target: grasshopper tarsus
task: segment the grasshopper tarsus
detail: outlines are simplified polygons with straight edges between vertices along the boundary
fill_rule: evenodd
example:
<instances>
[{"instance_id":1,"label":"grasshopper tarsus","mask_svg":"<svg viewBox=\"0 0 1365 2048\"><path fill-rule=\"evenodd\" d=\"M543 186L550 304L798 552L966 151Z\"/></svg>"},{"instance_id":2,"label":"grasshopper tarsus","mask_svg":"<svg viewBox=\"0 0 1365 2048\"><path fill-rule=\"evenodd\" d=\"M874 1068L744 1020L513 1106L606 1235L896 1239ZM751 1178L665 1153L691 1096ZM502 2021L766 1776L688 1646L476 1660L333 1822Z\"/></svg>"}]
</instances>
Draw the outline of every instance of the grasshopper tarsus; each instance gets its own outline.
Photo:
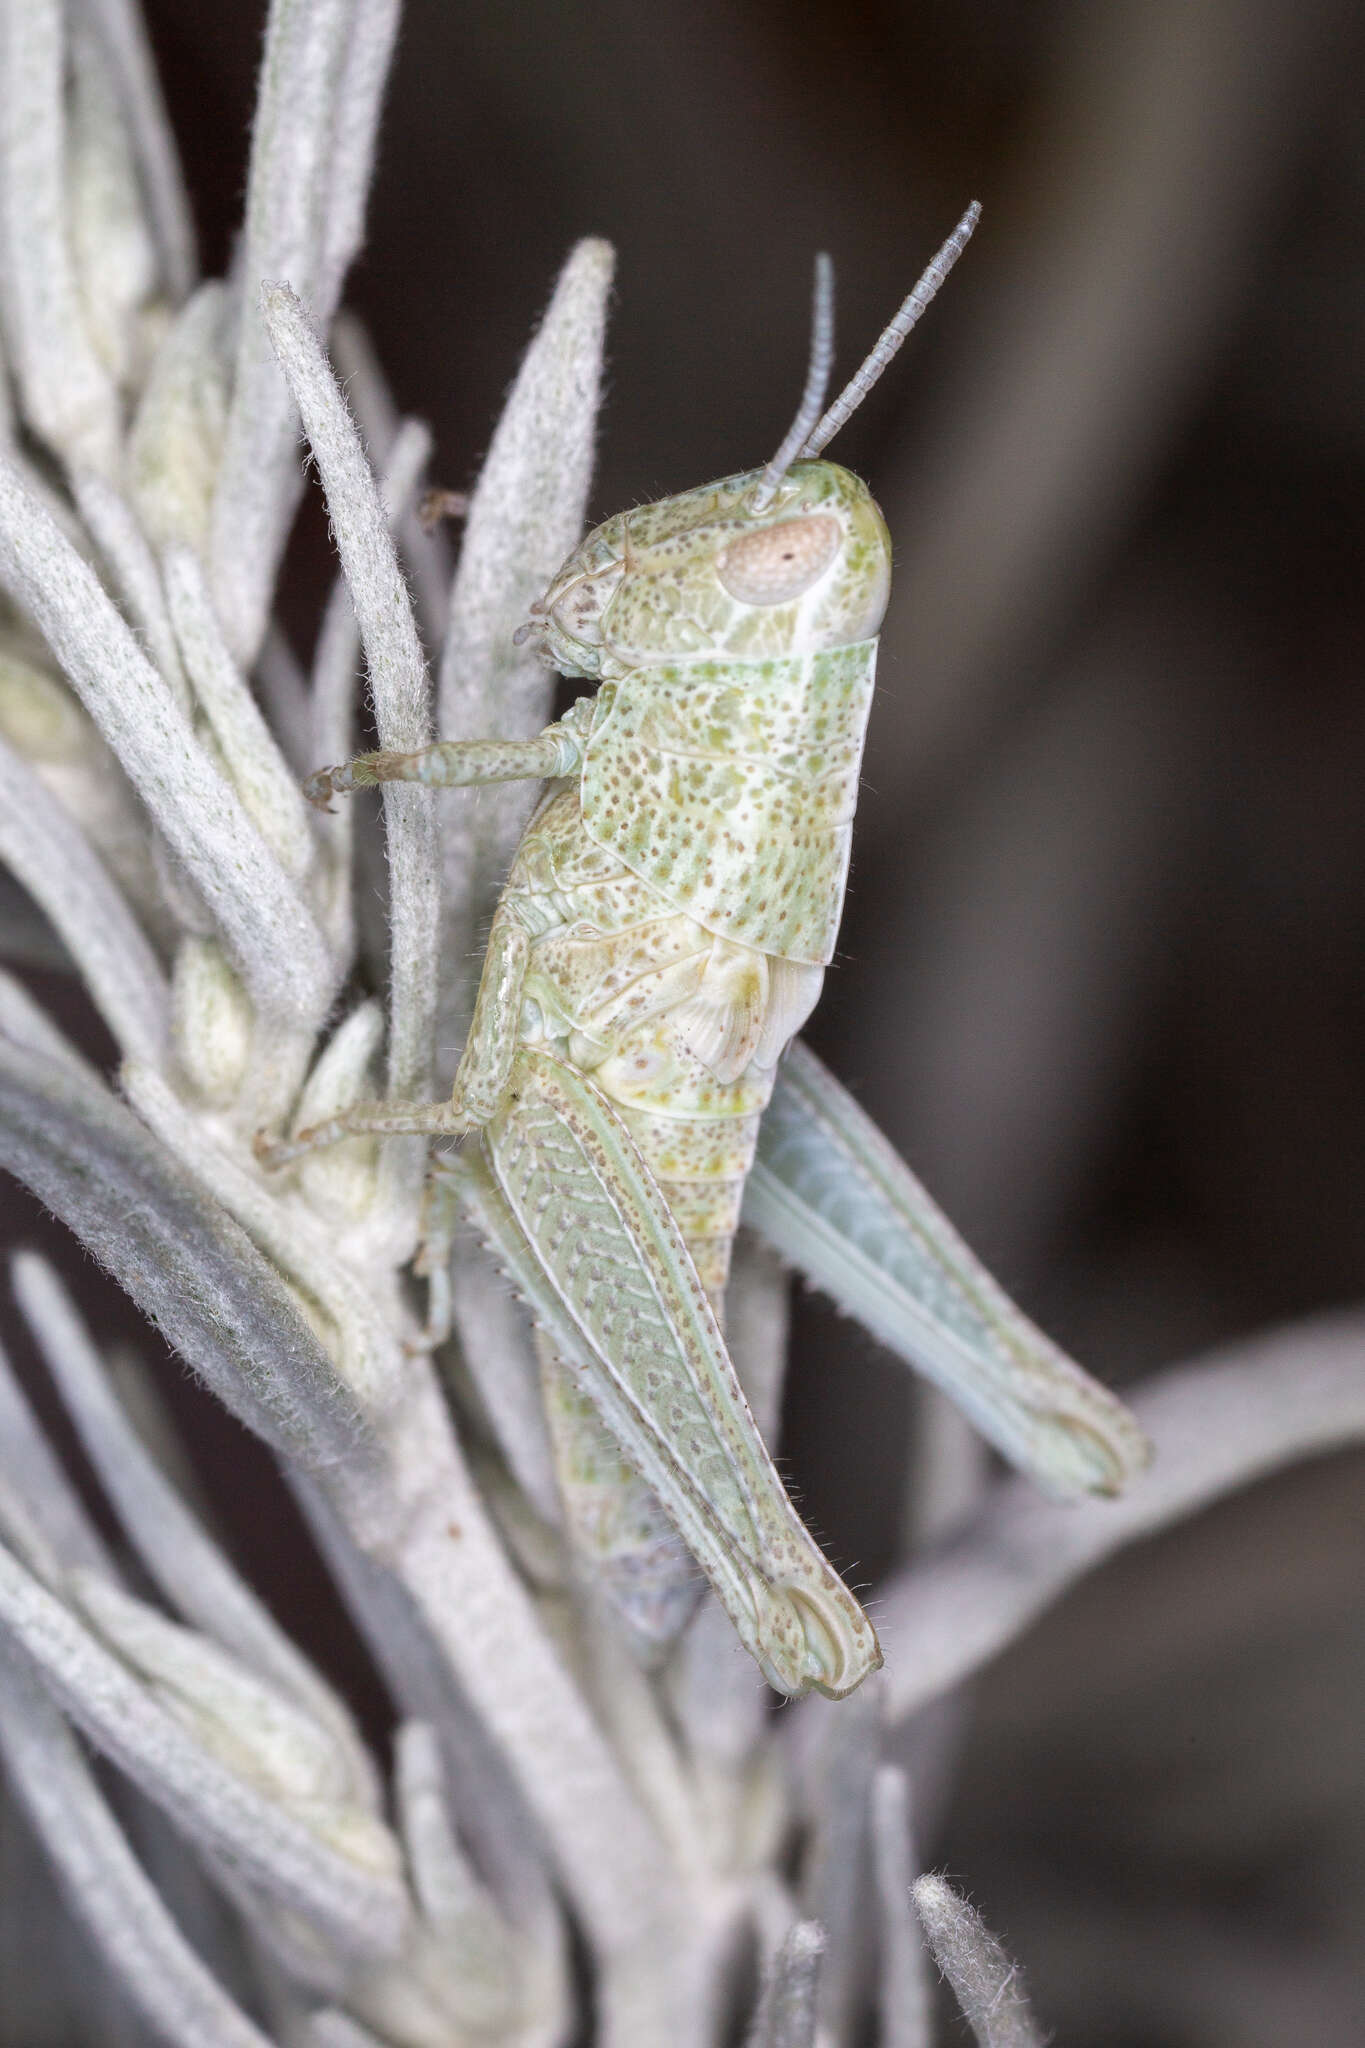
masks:
<instances>
[{"instance_id":1,"label":"grasshopper tarsus","mask_svg":"<svg viewBox=\"0 0 1365 2048\"><path fill-rule=\"evenodd\" d=\"M440 487L432 487L425 492L418 505L418 520L423 531L430 534L444 519L462 519L469 513L469 494Z\"/></svg>"},{"instance_id":2,"label":"grasshopper tarsus","mask_svg":"<svg viewBox=\"0 0 1365 2048\"><path fill-rule=\"evenodd\" d=\"M310 775L302 785L302 792L310 805L324 814L335 814L336 807L330 799L337 793L334 778L340 770L336 768L325 768Z\"/></svg>"}]
</instances>

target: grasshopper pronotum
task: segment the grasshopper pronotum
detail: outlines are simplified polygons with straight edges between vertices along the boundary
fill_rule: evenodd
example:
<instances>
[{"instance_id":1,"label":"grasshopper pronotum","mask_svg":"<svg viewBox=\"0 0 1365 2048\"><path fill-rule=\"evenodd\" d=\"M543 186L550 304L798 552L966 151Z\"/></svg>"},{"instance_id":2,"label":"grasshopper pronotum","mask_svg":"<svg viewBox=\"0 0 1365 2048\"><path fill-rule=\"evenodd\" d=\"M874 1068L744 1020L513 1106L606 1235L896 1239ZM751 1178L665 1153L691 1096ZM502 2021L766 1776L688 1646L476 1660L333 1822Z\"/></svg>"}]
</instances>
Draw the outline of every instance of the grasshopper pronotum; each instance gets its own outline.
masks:
<instances>
[{"instance_id":1,"label":"grasshopper pronotum","mask_svg":"<svg viewBox=\"0 0 1365 2048\"><path fill-rule=\"evenodd\" d=\"M1140 1443L1120 1406L1052 1349L994 1288L911 1178L807 1053L782 1085L778 1064L817 1000L839 926L879 628L890 588L890 540L866 485L820 456L938 289L976 224L971 208L840 398L822 414L833 349L829 260L818 259L810 369L796 421L769 464L605 521L573 551L522 627L554 668L601 685L533 741L445 741L413 754L373 753L310 778L312 800L392 779L443 787L530 777L549 782L519 848L493 920L469 1039L447 1104L367 1104L262 1151L273 1165L355 1132L483 1137L478 1150L434 1162L427 1261L439 1333L449 1211L462 1207L482 1228L535 1313L567 1507L597 1500L596 1545L616 1566L607 1588L639 1637L668 1640L686 1614L674 1528L711 1582L770 1684L784 1693L848 1694L882 1659L873 1626L799 1521L755 1427L723 1343L721 1316L732 1242L773 1090L778 1136L751 1189L753 1218L782 1249L952 1390L1003 1448L1062 1490L1115 1488L1140 1459Z\"/></svg>"}]
</instances>

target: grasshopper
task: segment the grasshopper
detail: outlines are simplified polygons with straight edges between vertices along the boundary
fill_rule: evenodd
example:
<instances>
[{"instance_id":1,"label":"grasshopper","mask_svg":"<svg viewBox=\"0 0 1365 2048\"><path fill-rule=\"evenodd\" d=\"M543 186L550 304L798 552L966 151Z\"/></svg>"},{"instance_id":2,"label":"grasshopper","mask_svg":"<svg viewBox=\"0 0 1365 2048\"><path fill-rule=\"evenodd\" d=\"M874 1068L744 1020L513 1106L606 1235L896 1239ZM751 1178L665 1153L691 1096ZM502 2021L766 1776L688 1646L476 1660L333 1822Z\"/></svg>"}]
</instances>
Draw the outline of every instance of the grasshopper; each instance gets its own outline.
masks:
<instances>
[{"instance_id":1,"label":"grasshopper","mask_svg":"<svg viewBox=\"0 0 1365 2048\"><path fill-rule=\"evenodd\" d=\"M1115 1490L1142 1461L1141 1439L1119 1405L1052 1347L1002 1295L865 1118L803 1047L782 1059L817 1000L839 926L880 624L890 591L890 538L864 483L820 455L934 296L976 224L972 207L841 396L823 412L833 350L829 259L818 258L810 367L796 419L770 463L605 521L574 549L520 630L556 670L599 685L534 740L443 741L413 754L372 753L309 778L312 802L392 779L443 787L535 777L548 783L523 837L494 915L467 1044L446 1104L365 1104L262 1151L272 1166L356 1132L482 1139L432 1162L424 1253L434 1342L447 1326L448 1244L456 1213L472 1217L535 1314L549 1420L569 1519L638 1641L665 1647L687 1615L697 1559L766 1678L780 1693L845 1696L882 1662L874 1627L800 1522L756 1429L723 1341L724 1287L741 1212L860 1318L952 1391L1001 1447L1058 1491Z\"/></svg>"}]
</instances>

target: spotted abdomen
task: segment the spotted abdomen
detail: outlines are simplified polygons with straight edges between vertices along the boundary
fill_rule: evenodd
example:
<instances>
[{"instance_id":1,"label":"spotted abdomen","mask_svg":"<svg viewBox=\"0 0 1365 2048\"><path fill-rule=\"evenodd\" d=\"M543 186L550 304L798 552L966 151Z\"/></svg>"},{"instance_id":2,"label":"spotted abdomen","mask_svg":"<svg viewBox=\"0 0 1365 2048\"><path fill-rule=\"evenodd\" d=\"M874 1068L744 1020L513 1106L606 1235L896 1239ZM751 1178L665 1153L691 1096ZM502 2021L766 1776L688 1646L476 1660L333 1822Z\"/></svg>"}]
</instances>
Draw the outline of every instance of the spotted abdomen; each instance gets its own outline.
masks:
<instances>
[{"instance_id":1,"label":"spotted abdomen","mask_svg":"<svg viewBox=\"0 0 1365 2048\"><path fill-rule=\"evenodd\" d=\"M504 896L504 907L531 935L521 1034L590 1076L623 1120L669 1203L709 1294L719 1309L744 1187L781 1054L818 998L823 970L722 938L668 901L586 833L575 785L564 785L548 799L528 830Z\"/></svg>"}]
</instances>

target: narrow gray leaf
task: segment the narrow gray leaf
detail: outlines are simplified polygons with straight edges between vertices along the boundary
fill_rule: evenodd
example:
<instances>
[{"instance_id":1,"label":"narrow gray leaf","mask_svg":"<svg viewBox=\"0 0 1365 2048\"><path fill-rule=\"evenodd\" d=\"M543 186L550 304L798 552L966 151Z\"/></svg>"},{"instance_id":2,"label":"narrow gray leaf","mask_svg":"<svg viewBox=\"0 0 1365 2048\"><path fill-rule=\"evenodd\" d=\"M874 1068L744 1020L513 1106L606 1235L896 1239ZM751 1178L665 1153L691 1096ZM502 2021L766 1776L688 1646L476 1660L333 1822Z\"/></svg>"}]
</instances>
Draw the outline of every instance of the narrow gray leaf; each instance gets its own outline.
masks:
<instances>
[{"instance_id":1,"label":"narrow gray leaf","mask_svg":"<svg viewBox=\"0 0 1365 2048\"><path fill-rule=\"evenodd\" d=\"M85 1923L108 1965L167 2048L271 2048L271 2044L228 1995L192 1949L137 1860L101 1794L73 1736L41 1686L8 1649L0 1653L0 1744L13 1786L52 1859L75 1914Z\"/></svg>"},{"instance_id":2,"label":"narrow gray leaf","mask_svg":"<svg viewBox=\"0 0 1365 2048\"><path fill-rule=\"evenodd\" d=\"M213 766L166 683L149 662L99 582L10 464L0 461L0 580L30 614L203 897L255 1001L268 1015L314 1029L331 996L335 972L310 908L247 817L234 791Z\"/></svg>"},{"instance_id":3,"label":"narrow gray leaf","mask_svg":"<svg viewBox=\"0 0 1365 2048\"><path fill-rule=\"evenodd\" d=\"M66 460L111 475L116 469L120 432L119 405L112 381L97 357L86 328L70 252L66 189L63 18L58 0L4 0L0 7L0 74L6 85L0 100L0 236L7 332L14 357L13 367L25 415L36 434Z\"/></svg>"},{"instance_id":4,"label":"narrow gray leaf","mask_svg":"<svg viewBox=\"0 0 1365 2048\"><path fill-rule=\"evenodd\" d=\"M5 1353L0 1348L0 1472L23 1499L63 1569L86 1567L114 1579L117 1575L106 1546L41 1429Z\"/></svg>"},{"instance_id":5,"label":"narrow gray leaf","mask_svg":"<svg viewBox=\"0 0 1365 2048\"><path fill-rule=\"evenodd\" d=\"M14 1290L86 1451L125 1530L151 1578L184 1617L311 1713L345 1747L362 1783L372 1778L372 1767L348 1711L285 1634L195 1518L140 1439L119 1401L87 1328L54 1270L35 1253L20 1253L14 1261Z\"/></svg>"},{"instance_id":6,"label":"narrow gray leaf","mask_svg":"<svg viewBox=\"0 0 1365 2048\"><path fill-rule=\"evenodd\" d=\"M0 1546L0 1631L31 1659L67 1714L187 1835L243 1883L288 1912L298 1913L355 1960L391 1957L401 1945L409 1908L399 1874L344 1856L266 1792L215 1757L12 1553Z\"/></svg>"},{"instance_id":7,"label":"narrow gray leaf","mask_svg":"<svg viewBox=\"0 0 1365 2048\"><path fill-rule=\"evenodd\" d=\"M919 1878L913 1888L914 1903L936 1961L950 1984L981 2048L1043 2048L1044 2037L1033 2018L1019 1971L973 1908L941 1877L930 1875Z\"/></svg>"},{"instance_id":8,"label":"narrow gray leaf","mask_svg":"<svg viewBox=\"0 0 1365 2048\"><path fill-rule=\"evenodd\" d=\"M932 2002L924 1945L911 1905L911 1887L915 1871L906 1774L889 1764L876 1771L872 1806L873 1858L877 1892L879 1935L878 2003L880 2016L879 2048L932 2048Z\"/></svg>"},{"instance_id":9,"label":"narrow gray leaf","mask_svg":"<svg viewBox=\"0 0 1365 2048\"><path fill-rule=\"evenodd\" d=\"M269 285L262 295L267 329L298 407L324 484L335 537L364 645L381 747L400 750L418 749L430 738L429 686L424 655L376 481L326 357L297 297L283 285ZM435 820L428 794L401 784L384 788L384 810L389 857L391 1013L388 1074L390 1092L401 1099L419 1099L429 1093L435 1011L439 872Z\"/></svg>"},{"instance_id":10,"label":"narrow gray leaf","mask_svg":"<svg viewBox=\"0 0 1365 2048\"><path fill-rule=\"evenodd\" d=\"M888 1642L888 1703L891 1719L901 1719L955 1685L999 1651L1074 1581L1116 1550L1200 1509L1214 1499L1286 1463L1365 1438L1365 1321L1324 1316L1215 1352L1201 1362L1167 1371L1144 1383L1132 1394L1134 1412L1156 1446L1152 1469L1122 1500L1050 1507L1018 1480L997 1486L982 1513L961 1535L890 1583L878 1614Z\"/></svg>"},{"instance_id":11,"label":"narrow gray leaf","mask_svg":"<svg viewBox=\"0 0 1365 2048\"><path fill-rule=\"evenodd\" d=\"M868 1970L872 1930L871 1897L871 1796L880 1751L883 1721L884 1675L875 1673L852 1699L840 1702L836 1712L821 1704L814 1715L819 1733L803 1775L812 1824L801 1893L802 1912L823 1929L827 1945L817 2000L822 2035L830 2048L841 2048L852 2039L859 1992Z\"/></svg>"},{"instance_id":12,"label":"narrow gray leaf","mask_svg":"<svg viewBox=\"0 0 1365 2048\"><path fill-rule=\"evenodd\" d=\"M176 1167L130 1112L93 1078L86 1079L55 1059L0 1039L0 1161L29 1186L111 1271L171 1344L250 1428L310 1469L353 1456L363 1430L356 1406L325 1354L301 1321L277 1275L241 1230Z\"/></svg>"},{"instance_id":13,"label":"narrow gray leaf","mask_svg":"<svg viewBox=\"0 0 1365 2048\"><path fill-rule=\"evenodd\" d=\"M372 179L381 102L390 67L400 14L399 0L356 0L346 53L337 88L316 287L311 297L326 318L338 304L347 272L363 241L365 207Z\"/></svg>"},{"instance_id":14,"label":"narrow gray leaf","mask_svg":"<svg viewBox=\"0 0 1365 2048\"><path fill-rule=\"evenodd\" d=\"M106 51L128 121L145 193L148 215L155 236L169 296L176 305L189 295L198 272L194 227L174 139L140 12L132 0L81 0Z\"/></svg>"},{"instance_id":15,"label":"narrow gray leaf","mask_svg":"<svg viewBox=\"0 0 1365 2048\"><path fill-rule=\"evenodd\" d=\"M817 1998L821 1966L826 1944L824 1930L817 1921L800 1920L790 1929L774 1961L746 2048L813 2048L817 2038Z\"/></svg>"},{"instance_id":16,"label":"narrow gray leaf","mask_svg":"<svg viewBox=\"0 0 1365 2048\"><path fill-rule=\"evenodd\" d=\"M303 487L295 452L298 417L258 316L256 298L262 278L285 276L303 293L313 292L320 259L337 96L354 14L353 0L274 0L269 10L253 125L242 244L236 282L240 295L236 362L212 518L212 567L215 600L236 656L245 668L253 663L265 630L278 560Z\"/></svg>"},{"instance_id":17,"label":"narrow gray leaf","mask_svg":"<svg viewBox=\"0 0 1365 2048\"><path fill-rule=\"evenodd\" d=\"M122 894L74 819L17 752L0 739L0 857L48 915L84 980L121 1052L160 1064L165 1055L169 1026L169 989L151 945Z\"/></svg>"},{"instance_id":18,"label":"narrow gray leaf","mask_svg":"<svg viewBox=\"0 0 1365 2048\"><path fill-rule=\"evenodd\" d=\"M472 498L453 588L439 681L438 724L442 738L532 737L547 723L552 686L547 672L528 650L514 646L511 637L581 534L593 461L606 308L615 254L603 240L585 240L572 251L510 393ZM457 967L471 956L474 932L490 892L500 886L536 792L515 783L494 791L451 793L441 807L446 912L441 957ZM440 1045L458 1047L465 1028L467 994L457 970L437 1028Z\"/></svg>"}]
</instances>

